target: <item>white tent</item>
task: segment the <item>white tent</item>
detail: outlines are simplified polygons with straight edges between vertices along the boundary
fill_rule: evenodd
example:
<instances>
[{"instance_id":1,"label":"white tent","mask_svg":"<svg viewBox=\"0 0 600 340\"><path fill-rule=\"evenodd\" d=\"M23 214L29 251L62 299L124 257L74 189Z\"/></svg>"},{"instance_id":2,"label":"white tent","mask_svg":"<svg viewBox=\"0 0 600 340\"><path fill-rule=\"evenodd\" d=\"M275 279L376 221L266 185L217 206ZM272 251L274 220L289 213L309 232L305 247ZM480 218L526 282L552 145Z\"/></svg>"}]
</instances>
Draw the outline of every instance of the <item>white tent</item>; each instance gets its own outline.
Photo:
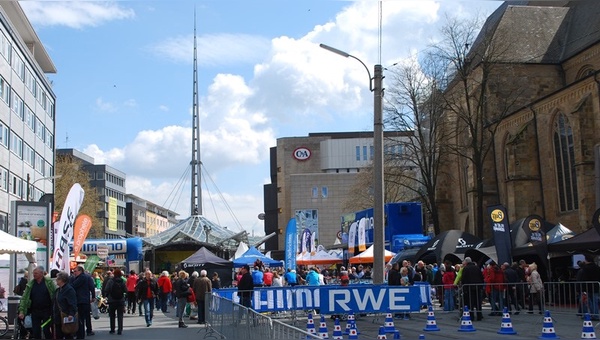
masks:
<instances>
[{"instance_id":1,"label":"white tent","mask_svg":"<svg viewBox=\"0 0 600 340\"><path fill-rule=\"evenodd\" d=\"M247 244L243 242L240 242L236 251L234 255L230 260L238 259L239 258L248 251L249 248Z\"/></svg>"},{"instance_id":2,"label":"white tent","mask_svg":"<svg viewBox=\"0 0 600 340\"><path fill-rule=\"evenodd\" d=\"M28 259L33 262L34 258L37 248L37 244L35 241L31 241L19 238L11 235L3 231L0 231L0 254L6 254L23 253L28 255Z\"/></svg>"},{"instance_id":3,"label":"white tent","mask_svg":"<svg viewBox=\"0 0 600 340\"><path fill-rule=\"evenodd\" d=\"M374 261L374 247L372 244L368 249L361 253L355 256L350 258L349 261L351 264L358 263L373 263ZM385 249L384 250L384 255L385 259L384 259L386 263L390 261L393 257L396 254L392 252Z\"/></svg>"}]
</instances>

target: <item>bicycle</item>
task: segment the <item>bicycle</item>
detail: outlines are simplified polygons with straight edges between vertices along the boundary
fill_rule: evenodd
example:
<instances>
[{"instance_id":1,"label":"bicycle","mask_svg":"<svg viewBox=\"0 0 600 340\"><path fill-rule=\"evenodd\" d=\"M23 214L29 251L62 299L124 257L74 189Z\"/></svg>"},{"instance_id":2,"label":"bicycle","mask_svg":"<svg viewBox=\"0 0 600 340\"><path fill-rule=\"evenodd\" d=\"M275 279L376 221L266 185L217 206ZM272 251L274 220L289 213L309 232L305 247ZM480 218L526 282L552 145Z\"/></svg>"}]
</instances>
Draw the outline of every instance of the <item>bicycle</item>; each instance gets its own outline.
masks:
<instances>
[{"instance_id":1,"label":"bicycle","mask_svg":"<svg viewBox=\"0 0 600 340\"><path fill-rule=\"evenodd\" d=\"M2 337L8 333L9 329L9 323L6 317L2 316L0 316L0 337Z\"/></svg>"}]
</instances>

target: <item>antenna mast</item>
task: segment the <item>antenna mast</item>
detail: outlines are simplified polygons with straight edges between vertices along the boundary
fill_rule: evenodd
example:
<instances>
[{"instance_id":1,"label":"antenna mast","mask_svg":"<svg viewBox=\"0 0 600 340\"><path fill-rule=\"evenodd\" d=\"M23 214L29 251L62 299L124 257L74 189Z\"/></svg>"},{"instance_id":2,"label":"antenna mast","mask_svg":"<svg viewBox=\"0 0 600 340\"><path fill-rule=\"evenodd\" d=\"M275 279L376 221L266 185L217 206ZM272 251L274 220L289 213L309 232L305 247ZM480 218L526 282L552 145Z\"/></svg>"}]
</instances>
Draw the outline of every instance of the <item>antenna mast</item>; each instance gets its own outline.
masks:
<instances>
[{"instance_id":1,"label":"antenna mast","mask_svg":"<svg viewBox=\"0 0 600 340\"><path fill-rule=\"evenodd\" d=\"M198 100L198 83L197 60L196 26L196 13L194 10L194 28L193 67L193 107L192 111L193 119L192 146L192 160L190 164L192 168L191 175L191 215L202 215L201 179L201 168L200 145L200 126Z\"/></svg>"}]
</instances>

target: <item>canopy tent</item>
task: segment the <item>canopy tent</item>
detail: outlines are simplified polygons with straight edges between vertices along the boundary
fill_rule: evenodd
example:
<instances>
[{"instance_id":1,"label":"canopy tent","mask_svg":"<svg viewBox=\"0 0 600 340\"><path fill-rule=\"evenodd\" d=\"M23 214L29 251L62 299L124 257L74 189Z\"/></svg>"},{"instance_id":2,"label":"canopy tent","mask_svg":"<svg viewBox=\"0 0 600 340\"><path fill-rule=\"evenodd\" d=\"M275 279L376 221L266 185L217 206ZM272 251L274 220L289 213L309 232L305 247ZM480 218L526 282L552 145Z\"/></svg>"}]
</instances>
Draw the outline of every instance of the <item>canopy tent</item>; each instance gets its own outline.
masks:
<instances>
[{"instance_id":1,"label":"canopy tent","mask_svg":"<svg viewBox=\"0 0 600 340\"><path fill-rule=\"evenodd\" d=\"M236 269L245 265L253 266L257 259L262 261L265 266L270 267L283 267L283 262L275 260L264 255L254 247L250 247L242 256L233 260L233 265Z\"/></svg>"},{"instance_id":2,"label":"canopy tent","mask_svg":"<svg viewBox=\"0 0 600 340\"><path fill-rule=\"evenodd\" d=\"M590 228L584 232L562 241L554 243L548 245L548 252L566 252L571 253L582 252L597 253L600 248L600 235L597 228Z\"/></svg>"},{"instance_id":3,"label":"canopy tent","mask_svg":"<svg viewBox=\"0 0 600 340\"><path fill-rule=\"evenodd\" d=\"M314 253L309 252L301 253L298 255L296 263L299 265L312 265L331 264L342 263L342 258L331 254L325 250L321 249Z\"/></svg>"},{"instance_id":4,"label":"canopy tent","mask_svg":"<svg viewBox=\"0 0 600 340\"><path fill-rule=\"evenodd\" d=\"M370 247L363 252L355 256L350 258L349 261L351 264L358 263L373 263L374 261L374 245L371 245ZM391 260L395 254L395 253L392 252L384 249L384 254L385 262L387 262Z\"/></svg>"},{"instance_id":5,"label":"canopy tent","mask_svg":"<svg viewBox=\"0 0 600 340\"><path fill-rule=\"evenodd\" d=\"M179 263L181 268L190 274L196 271L206 270L209 278L212 278L213 273L217 273L220 278L222 287L226 287L231 286L232 280L231 275L233 266L232 262L221 258L217 256L205 247L203 247Z\"/></svg>"},{"instance_id":6,"label":"canopy tent","mask_svg":"<svg viewBox=\"0 0 600 340\"><path fill-rule=\"evenodd\" d=\"M232 261L240 257L246 252L247 252L249 248L247 244L243 242L240 242L233 257L234 258L231 258Z\"/></svg>"},{"instance_id":7,"label":"canopy tent","mask_svg":"<svg viewBox=\"0 0 600 340\"><path fill-rule=\"evenodd\" d=\"M550 244L562 241L570 238L574 236L575 234L574 232L560 223L559 223L547 233L547 243Z\"/></svg>"},{"instance_id":8,"label":"canopy tent","mask_svg":"<svg viewBox=\"0 0 600 340\"><path fill-rule=\"evenodd\" d=\"M467 232L456 230L449 230L439 234L421 247L419 251L415 256L415 260L422 260L427 263L441 263L448 257L451 255L453 262L461 262L460 255L464 254L466 250L473 248L482 241L479 238Z\"/></svg>"},{"instance_id":9,"label":"canopy tent","mask_svg":"<svg viewBox=\"0 0 600 340\"><path fill-rule=\"evenodd\" d=\"M37 252L37 242L23 239L11 235L5 232L0 230L0 254L6 254L23 253L27 255L31 255L31 260L34 259L33 255Z\"/></svg>"},{"instance_id":10,"label":"canopy tent","mask_svg":"<svg viewBox=\"0 0 600 340\"><path fill-rule=\"evenodd\" d=\"M469 257L475 262L479 263L483 263L489 259L490 259L497 263L498 262L498 258L495 245L490 246L477 248L467 249L464 254L464 257Z\"/></svg>"},{"instance_id":11,"label":"canopy tent","mask_svg":"<svg viewBox=\"0 0 600 340\"><path fill-rule=\"evenodd\" d=\"M418 252L421 249L417 247L418 248L405 248L401 251L397 253L394 256L389 262L390 264L394 264L406 260L410 261L414 263L415 261L415 256Z\"/></svg>"}]
</instances>

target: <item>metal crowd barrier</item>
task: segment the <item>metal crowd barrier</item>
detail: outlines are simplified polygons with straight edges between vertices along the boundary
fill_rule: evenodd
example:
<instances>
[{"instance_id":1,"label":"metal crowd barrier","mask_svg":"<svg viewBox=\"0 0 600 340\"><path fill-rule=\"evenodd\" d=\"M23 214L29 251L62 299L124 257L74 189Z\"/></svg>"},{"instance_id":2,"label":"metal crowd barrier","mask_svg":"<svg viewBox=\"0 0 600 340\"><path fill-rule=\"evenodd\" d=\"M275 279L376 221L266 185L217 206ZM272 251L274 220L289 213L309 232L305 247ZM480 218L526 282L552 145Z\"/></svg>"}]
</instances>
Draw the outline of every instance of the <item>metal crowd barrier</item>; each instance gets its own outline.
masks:
<instances>
[{"instance_id":1,"label":"metal crowd barrier","mask_svg":"<svg viewBox=\"0 0 600 340\"><path fill-rule=\"evenodd\" d=\"M321 339L321 337L280 321L276 320L236 303L229 299L213 294L207 301L205 309L207 326L205 338L210 337L224 339L256 339L260 340L269 339Z\"/></svg>"},{"instance_id":2,"label":"metal crowd barrier","mask_svg":"<svg viewBox=\"0 0 600 340\"><path fill-rule=\"evenodd\" d=\"M536 295L530 293L530 287L528 283L500 284L461 285L455 288L455 307L461 312L466 304L471 311L478 305L482 305L482 312L488 313L501 312L505 306L513 314L517 312L524 313L529 312L538 313L549 309L552 313L577 314L589 313L598 318L600 294L600 282L548 282L544 283L544 291Z\"/></svg>"}]
</instances>

